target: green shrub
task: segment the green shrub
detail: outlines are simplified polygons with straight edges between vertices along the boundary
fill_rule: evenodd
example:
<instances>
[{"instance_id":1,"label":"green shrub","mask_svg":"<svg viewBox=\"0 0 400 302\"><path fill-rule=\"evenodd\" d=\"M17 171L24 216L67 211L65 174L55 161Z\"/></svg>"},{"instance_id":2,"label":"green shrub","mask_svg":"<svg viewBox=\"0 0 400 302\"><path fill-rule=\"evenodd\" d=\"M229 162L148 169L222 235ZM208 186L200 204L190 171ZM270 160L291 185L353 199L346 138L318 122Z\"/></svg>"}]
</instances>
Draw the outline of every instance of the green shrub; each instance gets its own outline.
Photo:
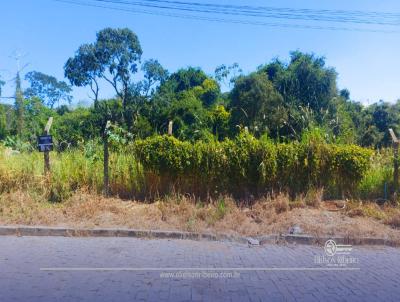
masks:
<instances>
[{"instance_id":1,"label":"green shrub","mask_svg":"<svg viewBox=\"0 0 400 302\"><path fill-rule=\"evenodd\" d=\"M328 144L316 139L311 139L289 143L275 143L266 139L259 140L246 133L242 133L234 139L227 139L221 142L195 142L181 141L171 136L155 136L134 142L110 152L110 188L112 194L125 198L154 199L160 196L182 194L188 195L198 199L215 199L222 195L231 195L236 198L249 200L269 193L284 192L294 196L304 194L311 190L325 189L326 194L331 197L343 197L341 194L367 196L369 188L379 188L387 176L379 178L375 185L371 179L375 173L369 169L372 151L358 146ZM103 183L103 158L101 146L97 143L88 143L62 153L51 152L51 177L49 181L43 177L43 155L36 152L6 155L3 149L0 154L0 191L6 191L22 188L44 193L53 201L64 201L74 191L84 188L94 192L101 192Z\"/></svg>"},{"instance_id":2,"label":"green shrub","mask_svg":"<svg viewBox=\"0 0 400 302\"><path fill-rule=\"evenodd\" d=\"M332 177L340 191L343 193L351 193L355 191L358 185L366 173L370 165L371 156L373 152L368 149L353 145L332 145L332 161L330 164Z\"/></svg>"},{"instance_id":3,"label":"green shrub","mask_svg":"<svg viewBox=\"0 0 400 302\"><path fill-rule=\"evenodd\" d=\"M239 198L265 194L274 190L282 190L294 194L305 193L312 188L329 188L334 192L350 194L356 194L357 186L365 175L368 169L371 155L371 150L352 145L334 145L315 140L276 144L267 140L258 140L246 133L242 133L233 140L227 139L221 142L198 142L192 143L180 141L170 136L156 136L143 140L139 140L134 143L133 152L143 166L146 175L151 175L152 181L163 185L156 186L159 194L166 194L163 190L193 194L200 197L224 194L231 194Z\"/></svg>"}]
</instances>

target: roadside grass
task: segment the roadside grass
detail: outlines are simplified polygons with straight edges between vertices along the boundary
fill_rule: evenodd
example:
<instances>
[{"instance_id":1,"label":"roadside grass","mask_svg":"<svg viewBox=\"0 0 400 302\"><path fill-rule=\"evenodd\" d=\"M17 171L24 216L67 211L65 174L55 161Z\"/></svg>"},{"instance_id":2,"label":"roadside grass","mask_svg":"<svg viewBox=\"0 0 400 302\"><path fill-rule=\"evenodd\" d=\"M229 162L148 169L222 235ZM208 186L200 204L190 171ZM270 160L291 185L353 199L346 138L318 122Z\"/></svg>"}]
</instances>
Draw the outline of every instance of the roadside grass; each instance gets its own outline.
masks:
<instances>
[{"instance_id":1,"label":"roadside grass","mask_svg":"<svg viewBox=\"0 0 400 302\"><path fill-rule=\"evenodd\" d=\"M371 200L381 198L388 198L390 193L393 188L393 154L391 149L383 149L375 151L371 159L371 165L364 176L360 183L358 187L358 197L365 200ZM385 189L386 193L387 196L385 196Z\"/></svg>"},{"instance_id":2,"label":"roadside grass","mask_svg":"<svg viewBox=\"0 0 400 302\"><path fill-rule=\"evenodd\" d=\"M232 177L226 179L213 170L207 175L208 167L212 162L205 161L204 169L207 171L200 175L193 175L184 170L175 173L163 172L151 167L144 168L136 159L131 148L127 147L122 147L110 153L110 190L112 196L132 200L152 201L172 195L189 193L208 202L210 197L215 199L221 194L232 194L239 203L242 198L254 199L254 195L260 196L281 190L291 195L302 195L297 202L288 205L283 202L277 206L277 210L282 212L291 207L316 206L321 202L324 191L320 188L308 187L307 183L317 183L325 175L309 175L314 181L304 181L304 176L293 177L299 173L294 163L284 156L282 165L288 164L284 172L275 170L276 166L271 166L267 172L266 167L257 165L246 167L240 167L248 162L239 163L237 168L233 163L231 168L221 166L220 169L231 169ZM36 193L53 202L62 202L72 196L77 190L84 189L94 194L102 193L103 179L103 162L102 153L97 144L88 144L60 153L53 152L50 154L51 170L51 177L43 177L43 155L37 151L18 154L7 152L0 145L0 192L9 192L16 189L24 189ZM392 185L390 181L392 156L389 150L383 150L376 153L371 161L373 166L365 172L359 184L355 186L351 196L368 200L385 197L384 191L390 192ZM344 189L349 183L343 184L341 173L345 176L347 172L341 171L326 189L327 195L340 195L340 188ZM186 162L196 161L191 159L186 161L177 163L178 167L183 164L191 166ZM258 178L258 169L262 169L264 180ZM291 184L298 187L294 191L289 188ZM231 161L236 160L236 153L232 156ZM315 163L306 165L314 168ZM234 194L235 190L244 194ZM214 188L210 195L209 188ZM228 186L229 180L233 183ZM226 189L231 188L232 192ZM171 165L176 163L172 161Z\"/></svg>"},{"instance_id":3,"label":"roadside grass","mask_svg":"<svg viewBox=\"0 0 400 302\"><path fill-rule=\"evenodd\" d=\"M55 202L62 202L72 196L77 190L84 189L94 193L102 193L103 183L103 167L102 158L95 155L88 155L82 150L74 150L57 153L54 152L50 154L51 169L51 175L47 177L43 175L43 155L37 152L9 155L0 148L0 193L5 192L10 192L16 189L21 189L38 194L50 201ZM123 198L130 198L140 194L140 190L143 180L140 164L139 166L133 156L125 152L110 154L110 188L113 195Z\"/></svg>"},{"instance_id":4,"label":"roadside grass","mask_svg":"<svg viewBox=\"0 0 400 302\"><path fill-rule=\"evenodd\" d=\"M385 220L385 224L390 225L391 227L400 229L400 210L398 209L394 209L391 214Z\"/></svg>"},{"instance_id":5,"label":"roadside grass","mask_svg":"<svg viewBox=\"0 0 400 302\"><path fill-rule=\"evenodd\" d=\"M128 151L110 154L110 186L113 197L106 199L101 196L103 177L102 159L96 151L86 148L51 154L52 174L48 177L43 176L43 155L37 152L9 155L0 146L0 224L59 225L90 227L99 226L191 231L248 235L260 235L274 233L287 233L289 228L298 225L306 233L317 236L324 235L342 235L350 237L365 236L376 236L398 238L400 230L400 208L388 205L379 206L375 203L366 201L372 195L371 199L384 197L384 189L390 190L392 156L389 150L381 150L374 155L371 167L364 176L358 188L358 195L346 202L342 200L335 203L323 201L324 189L311 188L304 194L290 196L285 192L271 193L250 203L225 196L203 200L193 195L173 193L159 197L155 188L161 185L160 178L153 177L149 171L144 173L143 168ZM144 191L152 196L151 203ZM334 212L328 208L333 205Z\"/></svg>"},{"instance_id":6,"label":"roadside grass","mask_svg":"<svg viewBox=\"0 0 400 302\"><path fill-rule=\"evenodd\" d=\"M363 237L379 237L391 239L400 242L400 233L399 226L400 211L396 208L387 206L377 208L371 204L363 205L368 209L361 215L350 217L346 211L333 212L325 210L322 205L317 208L309 206L291 208L291 204L299 201L290 201L287 195L280 194L255 201L252 206L238 206L232 198L226 196L206 204L184 196L175 197L171 196L165 199L160 199L152 203L129 201L116 198L106 198L83 189L71 195L65 202L59 203L50 202L39 195L19 190L0 194L0 225L36 225L82 227L116 227L159 230L175 230L234 235L251 236L270 234L288 233L289 229L295 225L299 226L304 233L319 237L334 235L352 238ZM279 203L278 209L282 209L281 204L285 204L285 211L276 210Z\"/></svg>"}]
</instances>

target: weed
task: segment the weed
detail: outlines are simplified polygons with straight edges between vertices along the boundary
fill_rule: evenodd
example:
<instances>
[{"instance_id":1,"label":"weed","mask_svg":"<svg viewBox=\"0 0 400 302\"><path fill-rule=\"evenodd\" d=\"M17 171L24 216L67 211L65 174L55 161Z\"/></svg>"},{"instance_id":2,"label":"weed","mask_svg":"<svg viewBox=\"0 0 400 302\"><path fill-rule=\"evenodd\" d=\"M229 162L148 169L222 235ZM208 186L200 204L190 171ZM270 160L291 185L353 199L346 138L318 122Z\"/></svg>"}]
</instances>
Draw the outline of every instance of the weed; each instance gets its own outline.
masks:
<instances>
[{"instance_id":1,"label":"weed","mask_svg":"<svg viewBox=\"0 0 400 302\"><path fill-rule=\"evenodd\" d=\"M385 224L387 224L395 228L400 228L400 210L397 209L394 213L385 219Z\"/></svg>"},{"instance_id":2,"label":"weed","mask_svg":"<svg viewBox=\"0 0 400 302\"><path fill-rule=\"evenodd\" d=\"M307 192L304 199L306 205L311 207L318 208L323 200L323 192L324 192L323 188L319 189L312 188L307 191Z\"/></svg>"},{"instance_id":3,"label":"weed","mask_svg":"<svg viewBox=\"0 0 400 302\"><path fill-rule=\"evenodd\" d=\"M276 213L279 214L288 211L290 208L289 198L288 195L282 193L278 195L273 199L273 203Z\"/></svg>"}]
</instances>

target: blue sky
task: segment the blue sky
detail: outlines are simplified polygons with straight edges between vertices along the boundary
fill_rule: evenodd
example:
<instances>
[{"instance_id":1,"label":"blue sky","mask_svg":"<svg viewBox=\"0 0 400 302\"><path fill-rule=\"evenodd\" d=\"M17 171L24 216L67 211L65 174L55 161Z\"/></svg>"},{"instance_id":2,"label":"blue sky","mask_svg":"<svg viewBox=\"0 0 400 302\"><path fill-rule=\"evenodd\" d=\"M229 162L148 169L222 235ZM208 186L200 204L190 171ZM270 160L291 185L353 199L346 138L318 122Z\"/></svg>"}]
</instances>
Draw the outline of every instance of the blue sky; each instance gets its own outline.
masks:
<instances>
[{"instance_id":1,"label":"blue sky","mask_svg":"<svg viewBox=\"0 0 400 302\"><path fill-rule=\"evenodd\" d=\"M24 72L35 70L63 78L63 65L81 44L94 41L96 32L105 27L128 27L138 35L144 52L143 59L156 58L171 72L186 66L198 66L204 69L207 73L212 74L217 65L237 62L245 72L253 71L261 64L268 62L276 56L286 61L291 50L298 50L315 53L326 57L328 66L334 66L339 74L339 88L346 88L350 90L352 99L368 104L381 99L392 102L400 98L400 61L399 57L400 33L386 33L318 30L295 28L285 28L212 22L140 14L61 3L50 0L15 0L0 2L0 75L7 80L12 78L16 70L16 61L10 57L16 49L25 55L21 60L21 65L29 63ZM243 5L264 5L280 7L326 9L363 10L400 13L400 1L393 0L313 1L300 0L296 1L256 1L234 0L228 1L196 0L207 3L225 3ZM74 89L75 101L87 101L89 91L85 89ZM105 84L100 91L101 97L109 97L113 95L112 90ZM12 95L14 88L12 82L8 82L2 96ZM356 25L333 24L337 26L356 27ZM317 25L323 23L311 23Z\"/></svg>"}]
</instances>

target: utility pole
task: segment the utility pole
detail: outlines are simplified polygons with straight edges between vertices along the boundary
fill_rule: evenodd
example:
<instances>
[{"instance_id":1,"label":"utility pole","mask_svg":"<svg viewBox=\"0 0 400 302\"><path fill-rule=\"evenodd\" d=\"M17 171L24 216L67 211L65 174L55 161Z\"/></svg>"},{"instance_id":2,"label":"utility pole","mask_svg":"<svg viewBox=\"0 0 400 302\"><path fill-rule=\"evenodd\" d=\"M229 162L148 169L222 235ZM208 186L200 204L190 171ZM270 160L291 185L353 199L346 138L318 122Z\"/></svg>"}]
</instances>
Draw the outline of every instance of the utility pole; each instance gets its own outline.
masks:
<instances>
[{"instance_id":1,"label":"utility pole","mask_svg":"<svg viewBox=\"0 0 400 302\"><path fill-rule=\"evenodd\" d=\"M21 87L21 82L20 75L19 71L17 71L16 80L15 101L15 107L17 118L17 134L21 137L23 131L24 123L24 118L23 120L24 114L24 104L23 93Z\"/></svg>"},{"instance_id":2,"label":"utility pole","mask_svg":"<svg viewBox=\"0 0 400 302\"><path fill-rule=\"evenodd\" d=\"M21 87L21 83L20 72L29 64L25 64L21 69L20 63L20 59L26 55L26 54L22 55L19 51L15 51L13 55L10 56L16 60L17 69L15 81L16 88L15 91L15 104L14 104L16 112L17 117L17 121L16 126L17 134L21 137L23 131L24 125L24 99L23 92Z\"/></svg>"}]
</instances>

